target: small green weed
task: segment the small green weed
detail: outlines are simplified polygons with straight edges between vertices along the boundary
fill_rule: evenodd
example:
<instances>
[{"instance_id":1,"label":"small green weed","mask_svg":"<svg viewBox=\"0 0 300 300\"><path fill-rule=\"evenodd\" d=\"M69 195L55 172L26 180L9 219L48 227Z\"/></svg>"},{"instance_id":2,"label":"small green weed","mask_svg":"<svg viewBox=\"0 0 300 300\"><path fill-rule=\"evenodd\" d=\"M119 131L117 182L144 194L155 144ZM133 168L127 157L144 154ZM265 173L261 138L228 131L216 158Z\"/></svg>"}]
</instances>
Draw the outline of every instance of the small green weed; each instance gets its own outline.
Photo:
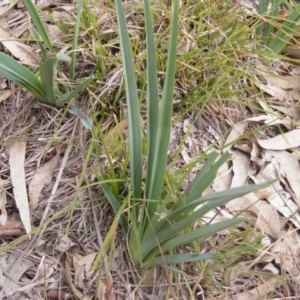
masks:
<instances>
[{"instance_id":1,"label":"small green weed","mask_svg":"<svg viewBox=\"0 0 300 300\"><path fill-rule=\"evenodd\" d=\"M82 1L78 2L77 17L75 27L75 31L72 48L71 58L66 55L61 55L55 58L55 53L46 31L40 19L35 6L31 1L24 1L24 4L28 11L35 26L31 31L37 42L40 48L43 58L40 62L39 67L39 74L37 75L28 68L26 68L4 53L0 52L0 75L22 86L38 100L49 105L60 108L68 104L68 111L80 118L84 126L89 129L92 127L92 120L82 112L77 106L69 104L72 100L77 97L79 93L83 92L92 79L91 77L84 80L75 86L73 84L63 81L57 79L59 72L59 61L70 62L70 79L74 81L75 75L76 50L79 28L81 5ZM51 55L47 58L47 49L50 51ZM43 42L40 42L40 37Z\"/></svg>"}]
</instances>

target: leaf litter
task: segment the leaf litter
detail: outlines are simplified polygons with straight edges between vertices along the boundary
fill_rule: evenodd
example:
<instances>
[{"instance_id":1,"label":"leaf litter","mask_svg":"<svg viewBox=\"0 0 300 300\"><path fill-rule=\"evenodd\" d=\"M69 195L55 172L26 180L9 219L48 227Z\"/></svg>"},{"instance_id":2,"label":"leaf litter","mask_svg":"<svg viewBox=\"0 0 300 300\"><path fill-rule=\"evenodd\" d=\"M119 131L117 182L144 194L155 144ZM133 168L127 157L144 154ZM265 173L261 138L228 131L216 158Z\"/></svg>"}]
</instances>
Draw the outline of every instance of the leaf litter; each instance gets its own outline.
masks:
<instances>
[{"instance_id":1,"label":"leaf litter","mask_svg":"<svg viewBox=\"0 0 300 300\"><path fill-rule=\"evenodd\" d=\"M224 108L221 104L212 104L211 111L202 113L201 120L195 112L182 117L175 125L170 148L170 156L175 155L177 146L181 145L181 156L171 172L175 172L177 167L194 162L202 152L214 146L216 150L222 146L232 153L232 159L218 171L218 176L210 190L218 191L250 183L256 183L275 178L280 179L273 186L233 201L207 216L203 222L213 222L231 217L241 213L247 220L240 226L245 228L249 223L253 228L253 235L249 241L262 234L264 243L262 249L257 250L257 257L241 262L236 262L226 270L230 283L223 291L236 299L262 299L282 285L279 277L269 278L260 272L277 275L284 274L293 281L299 279L299 235L297 231L300 223L299 206L299 131L297 124L299 120L299 111L295 105L299 79L292 74L283 74L282 69L296 71L294 66L286 67L286 63L274 65L262 68L262 63L256 61L253 71L256 75L256 87L265 93L255 95L255 103L265 111L249 118L244 111L241 118L241 107L229 106ZM26 108L18 99L24 100L22 91L11 90L12 95L3 97L2 110L6 112L6 117L0 121L0 132L7 142L12 137L21 137L26 134L40 137L34 140L22 141L15 150L10 150L6 143L1 152L9 151L9 160L3 156L1 161L5 167L1 171L8 180L1 179L0 191L1 223L12 224L12 195L15 199L22 221L15 220L19 233L10 234L15 237L22 234L22 223L28 233L32 224L37 224L46 207L50 207L45 218L50 218L65 207L71 205L78 187L78 176L81 172L83 160L82 153L77 149L86 149L90 136L72 117L63 123L57 132L53 133L61 112L36 105ZM104 299L105 291L119 289L128 296L132 292L128 288L128 279L123 276L128 271L121 254L115 258L110 270L115 284L111 288L105 280L106 268L103 263L98 271L101 278L96 289L97 274L90 273L90 267L98 250L101 246L101 235L106 233L110 225L111 212L104 202L93 203L87 208L82 202L97 197L99 191L89 187L80 189L78 211L75 215L71 229L79 238L62 234L53 234L47 229L31 249L33 253L23 260L12 281L4 275L0 279L1 287L8 279L9 285L5 284L7 296L20 291L19 281L26 282L25 277L29 277L35 285L32 289L28 283L27 299L34 295L34 291L43 288L46 280L49 285L45 295L60 297L70 297L75 294L78 299L86 299L96 293L98 299ZM36 164L38 159L53 139L61 152L65 153L68 144L72 149L66 163L61 170L62 174L56 189L52 189L54 182L58 177L58 166L61 162L59 153L40 167ZM111 123L106 135L111 144L126 135L126 118L115 125ZM3 269L9 272L15 260L16 250L12 249L1 257ZM114 71L108 78L102 91L111 92L120 86L110 78L120 77L119 71ZM53 231L64 232L68 219L62 216L50 225ZM31 117L39 113L39 122L23 131L24 124L28 125ZM22 119L15 119L13 124L19 124L19 127L5 125L6 120L13 119L17 113L21 113ZM69 289L62 288L62 280L57 274L63 270L65 274L64 281L68 283ZM15 28L16 37L25 33L15 27L6 29L11 35ZM226 299L206 290L208 299ZM74 9L67 5L70 9L62 9L62 14L56 18L68 17L65 13ZM213 241L218 242L229 232L221 232ZM29 196L31 203L30 218L26 185L29 185ZM197 163L189 176L194 176L193 172L202 167L201 163ZM224 133L230 128L229 124L234 125L225 141ZM115 248L125 249L120 241L116 240ZM223 275L215 274L216 281L223 282ZM155 281L152 288L157 291L162 288ZM50 1L40 1L41 7L46 8ZM258 133L252 134L252 129L260 127ZM188 186L190 179L186 179L182 184ZM0 16L4 14L4 7L0 7ZM92 183L87 176L85 184ZM13 192L5 192L13 186ZM22 160L16 163L18 156ZM12 12L10 7L6 12ZM100 163L95 159L94 164Z\"/></svg>"}]
</instances>

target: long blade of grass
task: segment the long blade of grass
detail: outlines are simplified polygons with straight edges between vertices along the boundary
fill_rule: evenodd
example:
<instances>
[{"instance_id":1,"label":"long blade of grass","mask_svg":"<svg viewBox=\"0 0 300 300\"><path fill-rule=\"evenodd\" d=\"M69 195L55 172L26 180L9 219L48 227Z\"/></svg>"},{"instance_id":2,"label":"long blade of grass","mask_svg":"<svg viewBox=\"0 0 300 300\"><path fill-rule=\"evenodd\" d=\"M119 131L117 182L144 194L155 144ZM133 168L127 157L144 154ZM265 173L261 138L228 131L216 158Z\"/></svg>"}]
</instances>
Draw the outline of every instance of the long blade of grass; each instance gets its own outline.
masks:
<instances>
[{"instance_id":1,"label":"long blade of grass","mask_svg":"<svg viewBox=\"0 0 300 300\"><path fill-rule=\"evenodd\" d=\"M216 177L217 172L221 165L222 165L227 161L230 156L229 153L226 153L221 156L219 160L215 162L216 159L218 155L217 153L213 153L212 157L213 161L210 165L211 160L209 158L208 162L208 166L207 167L205 162L204 166L205 166L204 170L201 169L191 183L189 192L187 196L186 203L189 203L201 196L203 191L211 184Z\"/></svg>"},{"instance_id":2,"label":"long blade of grass","mask_svg":"<svg viewBox=\"0 0 300 300\"><path fill-rule=\"evenodd\" d=\"M275 20L277 18L280 7L282 0L273 0L272 7L269 16L271 20L271 22ZM266 46L271 36L272 30L273 32L274 27L271 23L267 23L265 27L263 35L264 35L264 42Z\"/></svg>"},{"instance_id":3,"label":"long blade of grass","mask_svg":"<svg viewBox=\"0 0 300 300\"><path fill-rule=\"evenodd\" d=\"M47 59L44 63L40 62L40 75L44 90L46 92L47 96L48 103L53 106L57 105L56 104L56 100L54 92L54 78L55 70L58 60L59 59L55 58L52 57Z\"/></svg>"},{"instance_id":4,"label":"long blade of grass","mask_svg":"<svg viewBox=\"0 0 300 300\"><path fill-rule=\"evenodd\" d=\"M259 4L258 9L259 14L264 14L266 12L268 4L269 1L267 0L259 0Z\"/></svg>"},{"instance_id":5,"label":"long blade of grass","mask_svg":"<svg viewBox=\"0 0 300 300\"><path fill-rule=\"evenodd\" d=\"M152 22L151 17L150 9L148 0L145 0L144 3L145 19L146 27L147 63L147 118L148 122L147 131L147 172L146 179L147 177L146 188L146 198L150 197L149 196L150 181L152 177L152 170L154 159L156 141L158 121L159 103L159 99L157 81L157 65L156 56L155 41Z\"/></svg>"},{"instance_id":6,"label":"long blade of grass","mask_svg":"<svg viewBox=\"0 0 300 300\"><path fill-rule=\"evenodd\" d=\"M123 65L124 65L125 79L126 93L128 113L129 144L131 171L131 178L133 189L133 198L141 198L142 170L142 150L141 129L140 112L135 72L134 70L133 61L125 15L123 9L121 0L116 0L116 4L118 24L120 35L120 43Z\"/></svg>"},{"instance_id":7,"label":"long blade of grass","mask_svg":"<svg viewBox=\"0 0 300 300\"><path fill-rule=\"evenodd\" d=\"M74 35L72 45L71 59L70 72L70 79L73 80L75 79L75 70L76 56L76 52L78 39L79 33L80 21L82 9L82 0L79 0L77 4L76 19L76 21L74 31Z\"/></svg>"},{"instance_id":8,"label":"long blade of grass","mask_svg":"<svg viewBox=\"0 0 300 300\"><path fill-rule=\"evenodd\" d=\"M194 241L200 242L202 241L213 234L214 234L229 227L231 227L239 223L244 220L241 218L234 218L224 221L213 224L207 225L189 232L178 236L173 239L170 240L161 246L161 250L163 251L193 242Z\"/></svg>"},{"instance_id":9,"label":"long blade of grass","mask_svg":"<svg viewBox=\"0 0 300 300\"><path fill-rule=\"evenodd\" d=\"M0 74L6 78L13 81L26 89L35 97L42 102L46 102L47 97L45 91L43 90L43 86L40 80L28 69L4 53L0 52Z\"/></svg>"},{"instance_id":10,"label":"long blade of grass","mask_svg":"<svg viewBox=\"0 0 300 300\"><path fill-rule=\"evenodd\" d=\"M159 266L163 266L166 264L174 263L177 264L182 263L193 262L202 260L213 259L217 257L217 255L212 253L191 253L187 254L181 254L169 255L159 256L154 259L153 264Z\"/></svg>"},{"instance_id":11,"label":"long blade of grass","mask_svg":"<svg viewBox=\"0 0 300 300\"><path fill-rule=\"evenodd\" d=\"M162 100L159 115L157 134L155 145L154 160L153 162L152 175L150 179L149 196L150 199L159 199L160 196L167 164L167 153L169 144L171 128L171 118L172 112L174 91L175 71L176 64L177 44L178 22L178 0L174 0L173 5L171 28L170 41L168 53L166 76L164 84ZM148 211L150 217L152 220L157 204L154 202L149 202Z\"/></svg>"},{"instance_id":12,"label":"long blade of grass","mask_svg":"<svg viewBox=\"0 0 300 300\"><path fill-rule=\"evenodd\" d=\"M260 15L262 15L266 12L267 8L268 0L259 0L258 11ZM264 30L264 24L261 24L258 28L256 32L257 32L258 35L262 35Z\"/></svg>"},{"instance_id":13,"label":"long blade of grass","mask_svg":"<svg viewBox=\"0 0 300 300\"><path fill-rule=\"evenodd\" d=\"M32 21L36 28L39 34L43 40L50 52L54 54L55 52L50 41L47 33L38 14L37 9L35 5L32 1L23 1L23 3L27 10L32 20Z\"/></svg>"},{"instance_id":14,"label":"long blade of grass","mask_svg":"<svg viewBox=\"0 0 300 300\"><path fill-rule=\"evenodd\" d=\"M38 32L37 31L35 27L31 27L33 28L30 28L30 32L34 38L36 42L39 46L43 59L46 60L47 56L46 51L44 47Z\"/></svg>"}]
</instances>

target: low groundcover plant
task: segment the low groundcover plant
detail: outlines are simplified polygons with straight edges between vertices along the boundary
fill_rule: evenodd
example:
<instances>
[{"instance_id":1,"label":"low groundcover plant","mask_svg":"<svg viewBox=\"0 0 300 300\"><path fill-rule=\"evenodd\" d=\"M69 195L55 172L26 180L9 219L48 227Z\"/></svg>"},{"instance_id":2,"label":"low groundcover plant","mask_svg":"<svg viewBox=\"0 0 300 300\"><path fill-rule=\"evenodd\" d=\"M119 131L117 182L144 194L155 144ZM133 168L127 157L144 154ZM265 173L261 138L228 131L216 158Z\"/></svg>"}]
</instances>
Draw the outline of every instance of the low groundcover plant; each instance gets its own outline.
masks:
<instances>
[{"instance_id":1,"label":"low groundcover plant","mask_svg":"<svg viewBox=\"0 0 300 300\"><path fill-rule=\"evenodd\" d=\"M158 92L155 41L151 16L151 11L148 0L144 1L147 55L147 159L145 189L143 183L143 178L141 116L136 79L126 20L121 0L116 0L116 5L120 38L121 53L124 66L124 72L128 113L131 184L131 189L124 199L124 195L116 195L112 192L103 172L98 177L103 190L118 218L123 231L126 236L129 252L134 262L138 264L141 269L145 270L153 266L164 266L181 273L175 264L214 258L216 254L210 253L198 253L176 254L177 248L195 241L199 243L215 233L239 223L243 218L235 218L217 223L203 226L188 232L191 225L198 223L202 216L216 207L224 205L229 201L270 184L270 182L257 185L251 185L202 196L205 189L209 187L216 176L218 168L230 157L228 153L221 155L213 152L190 184L188 191L178 196L177 203L173 199L174 193L166 193L163 189L164 178L167 166L167 155L170 137L176 57L178 22L178 0L173 0L173 7L170 40L168 53L167 68L162 97L160 102ZM94 269L99 260L99 256L94 263ZM124 209L128 203L128 207L125 214ZM195 208L201 204L200 210Z\"/></svg>"},{"instance_id":2,"label":"low groundcover plant","mask_svg":"<svg viewBox=\"0 0 300 300\"><path fill-rule=\"evenodd\" d=\"M60 108L68 104L68 111L72 114L77 115L81 120L84 126L89 129L92 127L92 120L84 114L79 108L74 105L70 104L70 101L78 96L78 94L84 91L86 87L91 81L92 77L86 79L74 87L72 84L57 80L57 75L59 70L58 61L70 62L71 66L70 75L72 80L74 80L75 58L75 54L78 32L79 20L80 22L81 1L79 1L77 12L77 17L73 45L72 57L65 55L56 56L51 43L37 12L35 5L30 1L24 1L24 4L28 11L35 26L31 30L32 35L34 36L40 48L43 57L38 66L39 76L33 73L30 69L25 67L4 53L0 52L0 75L22 86L38 100L49 105ZM50 58L46 56L46 50L43 44L39 40L40 36L51 54Z\"/></svg>"}]
</instances>

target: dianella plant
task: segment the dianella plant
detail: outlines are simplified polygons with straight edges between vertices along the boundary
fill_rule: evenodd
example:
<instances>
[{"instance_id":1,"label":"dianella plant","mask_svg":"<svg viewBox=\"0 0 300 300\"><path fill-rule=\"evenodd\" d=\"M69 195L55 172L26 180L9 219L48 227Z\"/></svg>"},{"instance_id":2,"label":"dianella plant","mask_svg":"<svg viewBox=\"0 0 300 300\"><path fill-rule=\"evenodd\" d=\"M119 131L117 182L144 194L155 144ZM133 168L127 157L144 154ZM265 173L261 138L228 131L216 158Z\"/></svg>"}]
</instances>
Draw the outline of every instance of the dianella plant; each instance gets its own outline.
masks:
<instances>
[{"instance_id":1,"label":"dianella plant","mask_svg":"<svg viewBox=\"0 0 300 300\"><path fill-rule=\"evenodd\" d=\"M258 28L257 33L263 37L263 42L267 49L271 51L276 55L280 54L285 49L291 39L292 40L296 34L297 35L300 28L300 3L293 6L291 1L283 0L259 0L258 12L262 17ZM288 16L284 19L280 19L279 16L280 9L283 4L287 8L289 12Z\"/></svg>"},{"instance_id":2,"label":"dianella plant","mask_svg":"<svg viewBox=\"0 0 300 300\"><path fill-rule=\"evenodd\" d=\"M34 73L33 71L25 67L6 54L0 52L0 75L22 86L29 92L39 101L52 106L59 108L67 106L69 112L78 116L81 120L84 126L89 129L92 127L92 120L84 114L78 107L70 103L80 93L84 91L86 87L91 81L92 77L83 80L78 84L74 84L65 80L59 80L59 75L60 71L59 62L62 61L70 63L70 79L73 81L75 77L75 56L79 29L82 1L78 1L77 16L75 27L75 31L73 40L71 57L64 54L57 57L41 20L38 14L36 6L30 1L22 1L28 12L34 25L31 29L31 33L38 44L41 52L42 57L39 64L38 71ZM46 55L48 51L50 54Z\"/></svg>"},{"instance_id":3,"label":"dianella plant","mask_svg":"<svg viewBox=\"0 0 300 300\"><path fill-rule=\"evenodd\" d=\"M229 154L212 153L191 183L187 191L178 196L178 200L174 201L174 193L166 191L164 187L164 181L167 168L167 155L170 139L177 51L178 17L178 0L173 1L171 19L171 29L166 71L162 96L160 100L158 89L158 73L157 69L155 41L151 16L151 10L148 0L144 0L144 7L146 38L147 56L147 126L146 135L147 141L146 170L143 170L143 162L141 116L139 99L132 54L125 16L121 0L116 0L116 5L120 38L120 44L123 63L128 113L130 164L131 188L127 195L115 195L105 180L105 174L99 174L102 189L115 212L127 241L128 250L133 261L143 270L156 266L163 266L179 272L176 264L214 258L216 254L212 253L198 253L176 254L179 247L194 242L200 243L215 233L239 223L243 219L235 218L213 224L200 226L196 229L188 230L208 212L222 205L235 198L240 197L259 188L266 187L270 182L258 185L254 185L237 188L202 196L204 190L208 188L216 176L218 168L229 159ZM129 203L125 210L125 203ZM200 209L195 208L202 204ZM145 180L142 178L146 174Z\"/></svg>"}]
</instances>

